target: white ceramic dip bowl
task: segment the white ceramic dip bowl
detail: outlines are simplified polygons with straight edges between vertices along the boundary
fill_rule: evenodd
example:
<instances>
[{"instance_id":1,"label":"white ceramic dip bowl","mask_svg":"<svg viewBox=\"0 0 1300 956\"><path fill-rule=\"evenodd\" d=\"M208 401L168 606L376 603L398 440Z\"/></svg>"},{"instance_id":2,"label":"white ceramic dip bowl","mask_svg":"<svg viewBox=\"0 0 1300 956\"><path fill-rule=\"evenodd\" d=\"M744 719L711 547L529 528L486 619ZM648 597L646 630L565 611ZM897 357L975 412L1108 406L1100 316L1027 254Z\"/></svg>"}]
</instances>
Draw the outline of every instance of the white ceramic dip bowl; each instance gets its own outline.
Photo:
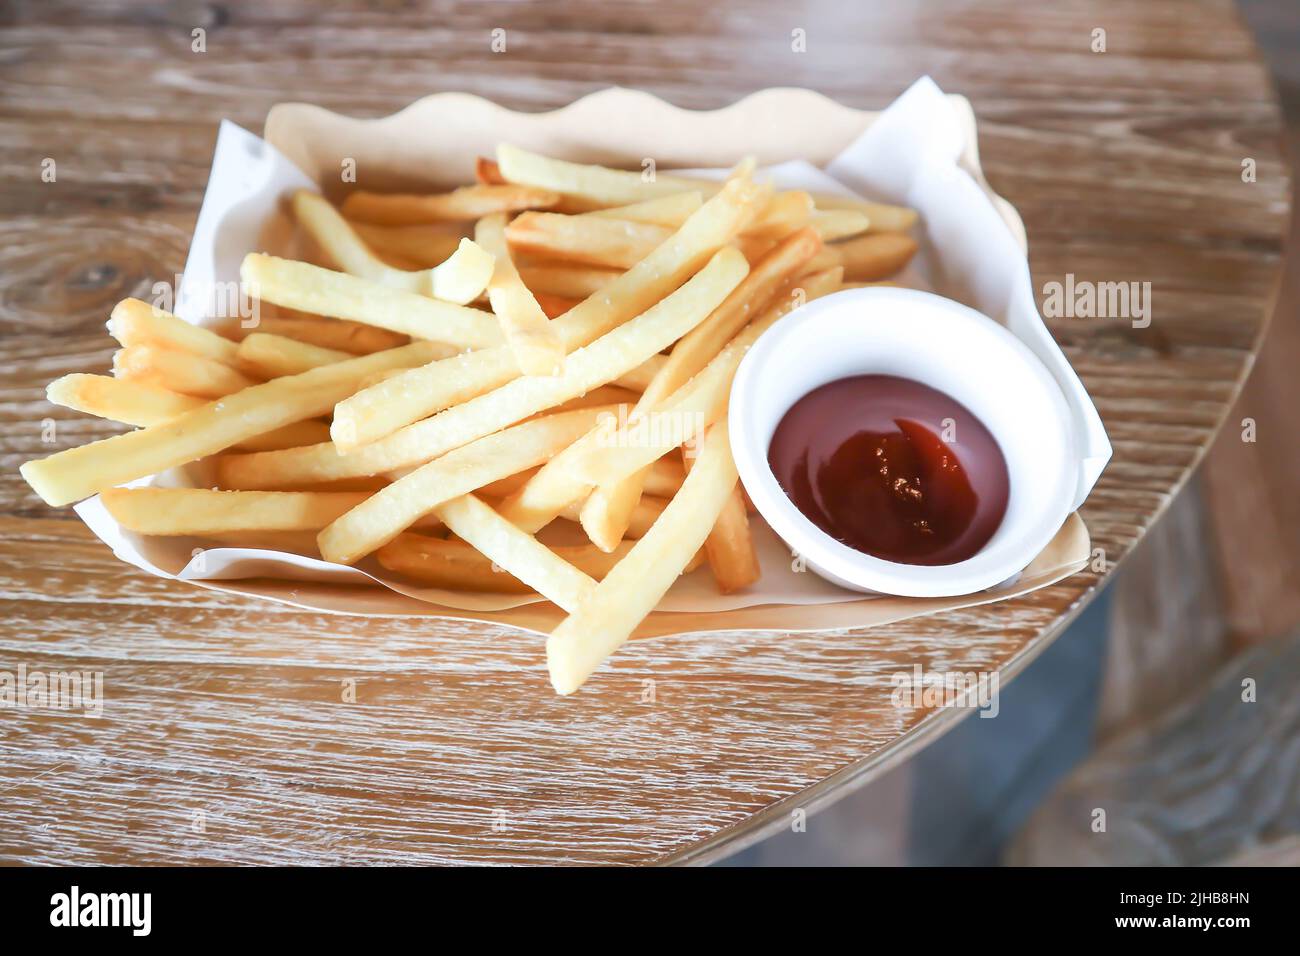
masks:
<instances>
[{"instance_id":1,"label":"white ceramic dip bowl","mask_svg":"<svg viewBox=\"0 0 1300 956\"><path fill-rule=\"evenodd\" d=\"M732 448L743 485L760 514L780 537L821 577L852 590L921 597L955 596L981 591L1016 576L1048 544L1072 511L1079 473L1070 415L1058 383L1024 343L993 320L957 302L930 293L901 288L877 287L842 291L802 306L763 335L742 362L732 386L728 415ZM768 448L777 426L794 403L813 390L832 381L863 374L891 375L914 380L945 393L974 413L998 442L1008 469L1009 495L1005 517L991 539L972 557L954 564L932 566L897 563L867 555L833 538L804 516L781 488L768 462Z\"/></svg>"}]
</instances>

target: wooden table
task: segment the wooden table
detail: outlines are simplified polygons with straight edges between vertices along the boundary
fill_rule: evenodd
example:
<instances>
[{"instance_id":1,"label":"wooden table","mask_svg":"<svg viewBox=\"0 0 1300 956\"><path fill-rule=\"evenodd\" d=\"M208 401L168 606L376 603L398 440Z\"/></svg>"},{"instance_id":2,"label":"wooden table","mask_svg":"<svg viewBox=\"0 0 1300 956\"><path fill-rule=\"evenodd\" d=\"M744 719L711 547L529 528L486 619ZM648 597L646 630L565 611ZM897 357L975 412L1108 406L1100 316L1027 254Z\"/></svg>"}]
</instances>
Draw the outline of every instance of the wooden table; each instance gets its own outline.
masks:
<instances>
[{"instance_id":1,"label":"wooden table","mask_svg":"<svg viewBox=\"0 0 1300 956\"><path fill-rule=\"evenodd\" d=\"M1124 320L1055 319L1051 327L1095 398L1116 449L1114 460L1082 513L1113 570L1186 480L1237 393L1265 325L1279 268L1288 192L1272 91L1249 36L1229 2L956 3L845 5L560 2L531 6L257 3L12 4L0 36L0 215L6 238L0 257L0 362L5 373L0 480L0 669L103 670L107 704L99 720L43 710L0 711L0 862L636 863L713 860L873 776L948 728L961 712L901 713L889 706L889 672L912 664L1017 673L1095 593L1100 575L1087 572L1021 600L854 633L780 637L741 633L636 642L574 701L551 696L538 639L480 627L324 616L244 601L149 577L117 561L70 512L46 510L17 476L18 463L113 431L43 402L43 384L63 372L104 370L111 354L102 324L112 304L180 271L202 193L218 121L224 116L257 130L273 102L300 99L358 115L383 115L432 90L467 90L519 108L549 109L612 83L644 88L684 107L716 107L768 85L810 86L855 107L881 107L922 72L974 101L988 180L1021 211L1029 231L1034 280L1151 281L1155 320L1144 330ZM491 29L507 29L507 53L490 52ZM791 52L791 30L806 30L807 53ZM42 182L42 159L56 160L57 182ZM206 29L206 53L192 51L192 29ZM1091 52L1095 27L1106 30L1106 53ZM1242 182L1244 158L1256 160L1257 182ZM642 701L642 679L657 681L655 702ZM54 444L42 442L44 420L58 421Z\"/></svg>"}]
</instances>

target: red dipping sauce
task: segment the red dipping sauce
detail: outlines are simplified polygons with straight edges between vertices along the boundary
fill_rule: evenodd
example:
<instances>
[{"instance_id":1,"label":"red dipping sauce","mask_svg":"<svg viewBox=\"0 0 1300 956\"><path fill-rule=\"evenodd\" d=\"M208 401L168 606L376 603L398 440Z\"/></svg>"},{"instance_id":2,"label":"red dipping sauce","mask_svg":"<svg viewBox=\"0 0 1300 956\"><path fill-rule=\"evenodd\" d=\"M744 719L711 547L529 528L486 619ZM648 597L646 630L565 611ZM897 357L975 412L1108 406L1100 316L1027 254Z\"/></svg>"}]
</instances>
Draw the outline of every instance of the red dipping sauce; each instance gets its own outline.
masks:
<instances>
[{"instance_id":1,"label":"red dipping sauce","mask_svg":"<svg viewBox=\"0 0 1300 956\"><path fill-rule=\"evenodd\" d=\"M801 512L822 530L849 547L884 560L915 565L945 565L971 558L991 539L1005 515L1009 491L1007 464L994 437L968 409L942 392L908 379L883 375L862 375L831 382L802 397L784 415L769 446L768 459L777 481Z\"/></svg>"}]
</instances>

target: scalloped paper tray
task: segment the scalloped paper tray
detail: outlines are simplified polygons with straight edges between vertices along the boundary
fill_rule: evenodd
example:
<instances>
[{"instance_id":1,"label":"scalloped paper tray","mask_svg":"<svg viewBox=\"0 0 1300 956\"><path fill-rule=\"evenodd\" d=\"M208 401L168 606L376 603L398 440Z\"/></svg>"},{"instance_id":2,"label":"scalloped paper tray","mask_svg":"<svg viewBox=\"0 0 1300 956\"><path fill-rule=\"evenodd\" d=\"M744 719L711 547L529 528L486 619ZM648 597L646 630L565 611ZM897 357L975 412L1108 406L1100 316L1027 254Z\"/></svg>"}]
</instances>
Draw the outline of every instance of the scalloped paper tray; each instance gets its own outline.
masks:
<instances>
[{"instance_id":1,"label":"scalloped paper tray","mask_svg":"<svg viewBox=\"0 0 1300 956\"><path fill-rule=\"evenodd\" d=\"M284 198L296 188L317 188L336 199L347 187L340 172L350 166L367 189L446 189L469 181L477 155L493 155L500 141L576 161L635 168L651 157L659 168L724 168L751 154L783 184L848 192L914 206L921 213L920 256L906 279L964 302L1004 324L1025 341L1055 376L1071 410L1079 478L1076 506L1083 501L1111 454L1097 411L1038 315L1029 279L1024 228L1012 206L991 191L979 170L974 113L965 98L947 95L923 78L882 114L856 111L805 89L767 89L719 111L682 110L645 93L611 88L549 113L517 113L475 96L448 92L428 97L385 119L353 120L307 104L279 104L267 116L265 142L225 122L175 310L186 320L203 323L205 302L187 293L237 279L241 257L256 248L284 251ZM415 587L385 577L375 564L346 568L291 554L240 548L211 548L193 540L145 538L122 531L95 497L77 507L84 520L122 559L158 575L323 612L481 620L546 633L564 616L558 608L542 600L486 599ZM706 568L678 583L636 636L739 629L804 631L863 626L1001 600L1044 587L1082 568L1090 554L1087 530L1073 514L1052 542L1015 581L978 594L946 599L893 598L840 591L810 573L792 574L789 553L758 518L755 523L765 575L749 593L724 597L713 593ZM181 470L145 482L197 484L203 477Z\"/></svg>"}]
</instances>

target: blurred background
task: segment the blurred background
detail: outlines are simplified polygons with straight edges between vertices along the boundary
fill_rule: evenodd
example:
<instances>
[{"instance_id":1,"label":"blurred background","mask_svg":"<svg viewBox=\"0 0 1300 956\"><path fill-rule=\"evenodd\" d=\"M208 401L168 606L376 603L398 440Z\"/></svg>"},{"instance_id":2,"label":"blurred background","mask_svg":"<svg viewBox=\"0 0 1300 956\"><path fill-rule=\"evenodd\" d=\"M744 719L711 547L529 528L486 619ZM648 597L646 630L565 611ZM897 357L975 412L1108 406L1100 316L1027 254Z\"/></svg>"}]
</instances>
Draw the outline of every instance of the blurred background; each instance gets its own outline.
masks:
<instances>
[{"instance_id":1,"label":"blurred background","mask_svg":"<svg viewBox=\"0 0 1300 956\"><path fill-rule=\"evenodd\" d=\"M819 813L806 833L782 833L730 857L724 865L989 865L1199 865L1221 863L1300 866L1300 447L1293 420L1300 396L1300 216L1293 201L1288 261L1271 322L1253 372L1199 469L1096 600L1055 644L1002 692L1000 720L966 719L915 758ZM1285 119L1292 183L1300 181L1300 4L1293 0L1239 0L1238 6L1269 64ZM1100 807L1127 823L1116 839L1081 839L1077 822ZM1242 441L1243 421L1253 419L1258 441ZM1252 708L1239 706L1252 689L1257 695Z\"/></svg>"}]
</instances>

